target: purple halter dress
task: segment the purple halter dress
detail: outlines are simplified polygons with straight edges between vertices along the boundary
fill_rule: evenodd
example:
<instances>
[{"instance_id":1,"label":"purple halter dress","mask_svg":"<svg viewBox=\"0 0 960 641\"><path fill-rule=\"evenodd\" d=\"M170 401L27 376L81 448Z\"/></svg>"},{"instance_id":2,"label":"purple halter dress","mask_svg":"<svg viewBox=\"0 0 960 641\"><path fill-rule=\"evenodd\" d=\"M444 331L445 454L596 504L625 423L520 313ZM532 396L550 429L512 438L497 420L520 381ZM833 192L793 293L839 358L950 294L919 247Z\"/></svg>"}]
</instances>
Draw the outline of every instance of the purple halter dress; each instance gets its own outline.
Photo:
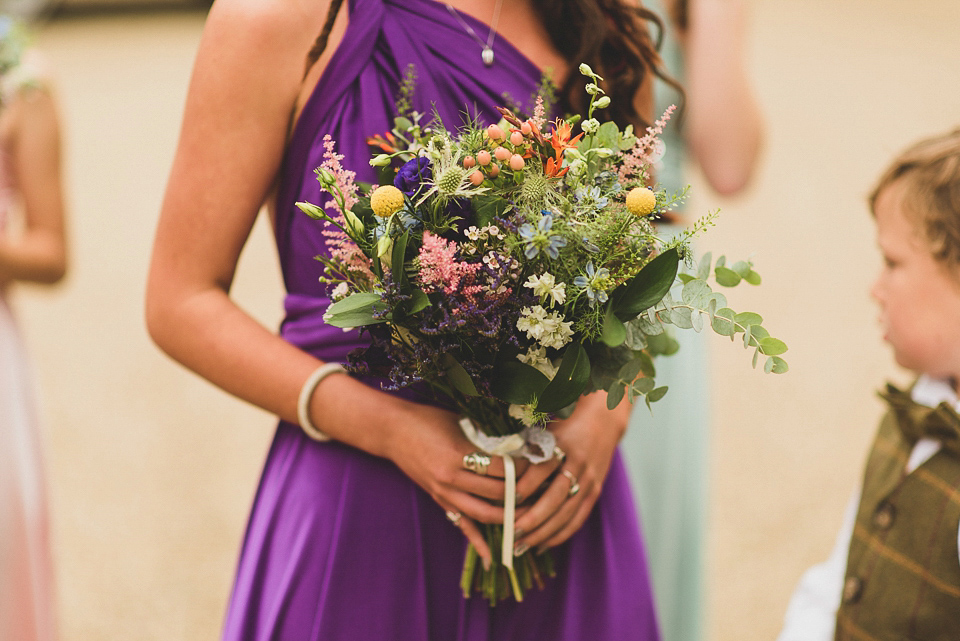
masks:
<instances>
[{"instance_id":1,"label":"purple halter dress","mask_svg":"<svg viewBox=\"0 0 960 641\"><path fill-rule=\"evenodd\" d=\"M644 551L620 454L614 459L602 496L582 529L567 543L553 550L558 572L542 591L533 588L522 604L507 600L492 608L480 597L463 599L458 584L467 541L446 519L443 510L390 462L341 444L313 442L295 425L281 422L270 450L247 529L223 637L227 641L527 641L657 641L658 636ZM348 351L361 344L361 337L324 324L321 317L330 300L318 282L321 266L312 257L325 250L320 226L293 206L298 199L325 204L313 171L322 161L324 134L331 134L344 161L364 181L374 181L366 137L390 130L399 82L411 62L417 70L416 109L426 113L435 108L450 128L460 123L463 111L477 112L486 123L499 120L493 107L504 104L505 91L513 100L527 103L539 84L541 71L501 37L495 41L496 61L489 69L481 61L480 48L442 4L431 0L351 0L349 29L304 109L287 152L278 200L277 240L288 296L281 334L292 343L324 360L343 361ZM489 27L464 15L477 33L486 34Z\"/></svg>"}]
</instances>

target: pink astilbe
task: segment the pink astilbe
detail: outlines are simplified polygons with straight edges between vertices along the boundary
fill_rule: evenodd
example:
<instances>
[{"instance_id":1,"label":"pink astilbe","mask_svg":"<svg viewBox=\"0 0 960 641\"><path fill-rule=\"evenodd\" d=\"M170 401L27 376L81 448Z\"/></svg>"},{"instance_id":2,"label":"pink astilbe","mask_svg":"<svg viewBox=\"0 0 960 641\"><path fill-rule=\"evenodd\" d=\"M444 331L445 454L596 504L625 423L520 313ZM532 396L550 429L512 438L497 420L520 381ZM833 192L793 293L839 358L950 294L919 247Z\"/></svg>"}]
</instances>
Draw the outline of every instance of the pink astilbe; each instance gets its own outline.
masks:
<instances>
[{"instance_id":1,"label":"pink astilbe","mask_svg":"<svg viewBox=\"0 0 960 641\"><path fill-rule=\"evenodd\" d=\"M646 134L642 137L638 138L633 148L627 153L623 155L619 171L620 182L626 182L631 178L644 173L645 169L653 163L655 158L663 152L663 144L659 137L676 109L676 105L671 105L665 111L661 117L651 126L646 129Z\"/></svg>"},{"instance_id":2,"label":"pink astilbe","mask_svg":"<svg viewBox=\"0 0 960 641\"><path fill-rule=\"evenodd\" d=\"M461 290L461 282L466 280L465 285L473 285L474 277L482 269L481 265L461 262L456 259L457 249L457 244L429 232L425 231L423 235L423 243L419 253L418 260L420 269L419 279L428 291L442 290L449 295L454 295L458 293L468 293L472 298L478 292L472 291L467 292Z\"/></svg>"},{"instance_id":3,"label":"pink astilbe","mask_svg":"<svg viewBox=\"0 0 960 641\"><path fill-rule=\"evenodd\" d=\"M546 121L545 116L545 108L543 98L542 96L538 95L533 112L533 116L528 121L535 130L541 132Z\"/></svg>"},{"instance_id":4,"label":"pink astilbe","mask_svg":"<svg viewBox=\"0 0 960 641\"><path fill-rule=\"evenodd\" d=\"M330 251L332 259L341 266L344 275L351 275L368 283L373 283L375 279L371 269L371 261L347 234L328 220L322 233L326 240L326 244ZM329 189L333 192L338 192L342 198L345 209L349 210L358 200L357 194L358 189L355 183L356 172L345 169L341 163L343 156L335 152L335 143L329 134L323 136L324 153L321 168L327 170L335 178L335 184ZM335 198L325 204L326 209L333 209L335 213L331 216L342 228L346 228L345 212Z\"/></svg>"}]
</instances>

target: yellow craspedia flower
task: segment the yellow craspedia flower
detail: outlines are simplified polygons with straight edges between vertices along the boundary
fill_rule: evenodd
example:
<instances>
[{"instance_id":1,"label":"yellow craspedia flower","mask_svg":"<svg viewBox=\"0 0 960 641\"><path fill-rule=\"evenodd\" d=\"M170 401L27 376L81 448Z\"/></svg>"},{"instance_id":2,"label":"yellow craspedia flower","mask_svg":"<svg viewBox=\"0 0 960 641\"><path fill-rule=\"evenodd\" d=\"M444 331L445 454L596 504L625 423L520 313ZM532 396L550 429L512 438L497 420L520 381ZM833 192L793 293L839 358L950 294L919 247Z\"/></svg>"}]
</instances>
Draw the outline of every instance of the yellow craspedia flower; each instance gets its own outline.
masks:
<instances>
[{"instance_id":1,"label":"yellow craspedia flower","mask_svg":"<svg viewBox=\"0 0 960 641\"><path fill-rule=\"evenodd\" d=\"M646 216L653 212L656 206L656 195L651 189L637 187L630 190L626 197L626 204L629 211L635 215L640 216Z\"/></svg>"},{"instance_id":2,"label":"yellow craspedia flower","mask_svg":"<svg viewBox=\"0 0 960 641\"><path fill-rule=\"evenodd\" d=\"M382 217L388 217L400 210L404 204L404 197L402 192L396 187L392 185L384 185L379 187L371 194L370 201L371 207L375 215Z\"/></svg>"}]
</instances>

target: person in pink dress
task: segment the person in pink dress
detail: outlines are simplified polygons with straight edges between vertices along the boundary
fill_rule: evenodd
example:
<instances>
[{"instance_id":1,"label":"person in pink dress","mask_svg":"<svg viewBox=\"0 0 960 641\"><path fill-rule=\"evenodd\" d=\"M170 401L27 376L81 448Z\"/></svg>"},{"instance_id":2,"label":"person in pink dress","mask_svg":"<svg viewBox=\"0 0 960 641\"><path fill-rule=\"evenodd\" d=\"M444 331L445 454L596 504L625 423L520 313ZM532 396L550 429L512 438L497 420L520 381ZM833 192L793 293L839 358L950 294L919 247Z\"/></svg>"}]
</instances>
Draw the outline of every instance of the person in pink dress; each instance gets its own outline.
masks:
<instances>
[{"instance_id":1,"label":"person in pink dress","mask_svg":"<svg viewBox=\"0 0 960 641\"><path fill-rule=\"evenodd\" d=\"M53 580L45 488L40 442L27 362L9 301L10 290L19 282L54 284L62 278L67 268L58 117L51 91L35 54L23 51L23 26L0 14L0 638L4 641L52 641L56 635Z\"/></svg>"}]
</instances>

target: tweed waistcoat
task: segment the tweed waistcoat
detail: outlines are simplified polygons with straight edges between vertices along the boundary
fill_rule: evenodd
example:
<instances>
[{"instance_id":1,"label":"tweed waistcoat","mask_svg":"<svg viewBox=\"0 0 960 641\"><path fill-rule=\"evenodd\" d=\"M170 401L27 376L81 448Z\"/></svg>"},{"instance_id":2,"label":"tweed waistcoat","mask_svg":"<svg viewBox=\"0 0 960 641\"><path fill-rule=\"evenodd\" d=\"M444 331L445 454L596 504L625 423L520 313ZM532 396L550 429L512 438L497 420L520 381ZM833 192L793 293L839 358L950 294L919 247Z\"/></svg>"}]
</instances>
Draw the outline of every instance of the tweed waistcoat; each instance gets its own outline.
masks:
<instances>
[{"instance_id":1,"label":"tweed waistcoat","mask_svg":"<svg viewBox=\"0 0 960 641\"><path fill-rule=\"evenodd\" d=\"M841 603L837 617L835 641L960 641L960 559L958 555L958 526L960 522L960 458L954 449L945 447L908 475L904 471L921 423L936 423L933 434L953 422L960 428L960 419L945 405L932 409L913 404L907 395L891 387L884 396L892 407L883 420L867 463L860 504L851 541Z\"/></svg>"}]
</instances>

